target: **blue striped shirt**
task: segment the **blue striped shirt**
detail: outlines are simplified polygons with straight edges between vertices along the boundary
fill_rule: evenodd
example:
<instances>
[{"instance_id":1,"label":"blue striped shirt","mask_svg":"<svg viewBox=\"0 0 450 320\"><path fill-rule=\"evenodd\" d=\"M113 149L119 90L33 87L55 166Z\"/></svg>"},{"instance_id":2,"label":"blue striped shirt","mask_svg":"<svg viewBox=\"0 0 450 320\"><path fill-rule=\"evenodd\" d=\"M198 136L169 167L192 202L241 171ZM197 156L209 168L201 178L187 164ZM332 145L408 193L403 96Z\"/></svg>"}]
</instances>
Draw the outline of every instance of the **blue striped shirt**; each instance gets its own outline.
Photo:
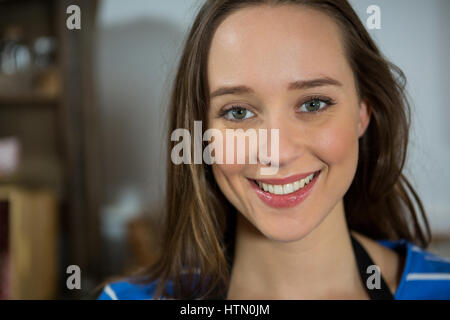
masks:
<instances>
[{"instance_id":1,"label":"blue striped shirt","mask_svg":"<svg viewBox=\"0 0 450 320\"><path fill-rule=\"evenodd\" d=\"M450 259L442 257L424 250L413 244L403 239L398 241L382 240L377 241L386 247L401 253L402 252L406 253L406 257L402 276L394 296L395 300L450 300ZM100 300L140 300L153 299L157 285L156 281L146 284L135 284L125 280L107 284L98 298ZM172 294L172 283L169 283L168 290Z\"/></svg>"}]
</instances>

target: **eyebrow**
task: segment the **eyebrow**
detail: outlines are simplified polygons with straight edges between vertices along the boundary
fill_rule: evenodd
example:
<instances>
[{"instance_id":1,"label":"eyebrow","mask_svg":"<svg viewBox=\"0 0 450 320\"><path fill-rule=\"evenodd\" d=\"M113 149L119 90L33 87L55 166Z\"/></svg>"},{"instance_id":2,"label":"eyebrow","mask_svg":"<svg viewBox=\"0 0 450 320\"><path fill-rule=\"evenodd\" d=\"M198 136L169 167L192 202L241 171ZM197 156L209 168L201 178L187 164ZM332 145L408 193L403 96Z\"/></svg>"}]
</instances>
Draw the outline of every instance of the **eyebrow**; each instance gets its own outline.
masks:
<instances>
[{"instance_id":1,"label":"eyebrow","mask_svg":"<svg viewBox=\"0 0 450 320\"><path fill-rule=\"evenodd\" d=\"M342 83L332 78L328 77L319 78L315 79L294 81L288 85L288 90L294 90L307 89L319 87L324 86L335 86L342 87ZM216 90L210 94L210 98L212 99L219 96L228 95L241 95L245 94L254 93L254 90L246 86L240 85L238 86L222 87Z\"/></svg>"}]
</instances>

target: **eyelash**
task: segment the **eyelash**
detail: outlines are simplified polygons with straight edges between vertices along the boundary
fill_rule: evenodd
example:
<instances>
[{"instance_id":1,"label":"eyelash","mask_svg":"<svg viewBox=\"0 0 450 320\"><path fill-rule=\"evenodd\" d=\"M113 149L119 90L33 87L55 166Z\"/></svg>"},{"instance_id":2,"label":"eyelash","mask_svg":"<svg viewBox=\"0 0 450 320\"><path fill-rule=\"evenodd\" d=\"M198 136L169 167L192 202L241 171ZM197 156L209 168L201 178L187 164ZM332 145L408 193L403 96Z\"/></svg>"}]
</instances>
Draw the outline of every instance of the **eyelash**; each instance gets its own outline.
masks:
<instances>
[{"instance_id":1,"label":"eyelash","mask_svg":"<svg viewBox=\"0 0 450 320\"><path fill-rule=\"evenodd\" d=\"M315 96L311 96L313 97L308 97L306 101L301 104L300 107L307 103L312 101L317 100L320 102L323 102L327 105L323 108L318 110L318 111L305 112L301 112L299 113L310 114L316 114L322 112L326 110L330 107L336 104L336 102L332 99L327 97Z\"/></svg>"},{"instance_id":2,"label":"eyelash","mask_svg":"<svg viewBox=\"0 0 450 320\"><path fill-rule=\"evenodd\" d=\"M241 122L248 119L241 120L235 119L226 119L226 115L230 112L232 111L239 110L243 109L249 111L253 113L252 111L251 111L247 108L237 105L233 105L229 108L225 109L220 112L219 116L220 118L224 118L229 121L237 122Z\"/></svg>"},{"instance_id":3,"label":"eyelash","mask_svg":"<svg viewBox=\"0 0 450 320\"><path fill-rule=\"evenodd\" d=\"M330 107L336 104L336 102L330 98L318 96L311 96L313 97L308 97L307 100L302 103L301 103L299 108L306 104L306 103L311 102L315 100L318 100L319 102L323 102L327 105L326 106L316 111L306 112L300 112L298 113L307 114L313 114L313 115L324 111ZM219 113L219 117L224 119L226 115L231 111L244 109L249 111L253 113L253 112L246 108L238 105L233 105L229 108L227 108L223 110ZM243 122L243 121L251 119L251 118L247 119L240 120L236 119L226 119L226 120L234 122Z\"/></svg>"}]
</instances>

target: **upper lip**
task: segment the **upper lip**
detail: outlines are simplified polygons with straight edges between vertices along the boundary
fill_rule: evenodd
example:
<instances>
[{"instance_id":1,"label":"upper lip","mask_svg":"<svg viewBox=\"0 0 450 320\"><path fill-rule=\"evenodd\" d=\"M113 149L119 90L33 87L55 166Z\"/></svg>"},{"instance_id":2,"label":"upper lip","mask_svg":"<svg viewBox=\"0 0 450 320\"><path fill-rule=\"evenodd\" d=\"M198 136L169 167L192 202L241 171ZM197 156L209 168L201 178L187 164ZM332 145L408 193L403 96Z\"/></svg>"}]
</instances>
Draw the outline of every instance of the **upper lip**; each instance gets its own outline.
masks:
<instances>
[{"instance_id":1,"label":"upper lip","mask_svg":"<svg viewBox=\"0 0 450 320\"><path fill-rule=\"evenodd\" d=\"M263 183L274 185L282 185L292 183L296 181L298 181L305 178L314 173L319 172L317 171L313 171L313 172L298 174L294 175L284 178L263 179L254 179L257 181Z\"/></svg>"}]
</instances>

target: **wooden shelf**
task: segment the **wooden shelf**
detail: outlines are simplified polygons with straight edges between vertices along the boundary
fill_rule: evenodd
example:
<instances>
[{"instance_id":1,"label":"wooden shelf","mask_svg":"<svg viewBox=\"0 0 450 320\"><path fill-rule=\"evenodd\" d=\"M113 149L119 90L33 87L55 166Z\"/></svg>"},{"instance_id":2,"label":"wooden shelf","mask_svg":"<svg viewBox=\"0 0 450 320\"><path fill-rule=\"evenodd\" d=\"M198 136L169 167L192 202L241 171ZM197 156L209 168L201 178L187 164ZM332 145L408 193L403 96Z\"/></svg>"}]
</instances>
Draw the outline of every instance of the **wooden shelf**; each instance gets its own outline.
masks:
<instances>
[{"instance_id":1,"label":"wooden shelf","mask_svg":"<svg viewBox=\"0 0 450 320\"><path fill-rule=\"evenodd\" d=\"M57 198L53 192L41 189L28 189L18 186L0 186L0 200L8 204L8 211L1 214L8 214L8 241L9 271L7 275L8 279L4 279L8 284L6 288L6 298L11 299L55 299L57 288L58 260L59 259L57 242L58 236L58 203Z\"/></svg>"},{"instance_id":2,"label":"wooden shelf","mask_svg":"<svg viewBox=\"0 0 450 320\"><path fill-rule=\"evenodd\" d=\"M101 190L98 122L93 81L96 16L98 0L77 0L77 5L81 7L83 28L76 31L68 30L66 24L68 6L74 3L70 0L0 0L0 33L12 26L19 26L23 34L21 42L30 46L38 37L54 37L57 41L55 56L46 70L30 70L30 74L0 75L0 136L15 136L21 141L22 164L17 175L5 181L0 180L0 198L6 199L11 205L12 224L10 229L14 236L11 240L12 271L16 274L25 274L15 279L25 279L11 284L12 297L49 297L69 294L63 283L58 283L58 274L70 264L80 265L87 283L99 281L103 275L99 212L101 195ZM60 243L66 247L61 262L55 251ZM31 277L30 261L40 270ZM30 187L48 190L44 193L28 191ZM5 187L5 183L21 186L20 189ZM42 244L36 242L40 247L34 246L34 238L41 239ZM42 161L38 159L53 159L50 161Z\"/></svg>"}]
</instances>

